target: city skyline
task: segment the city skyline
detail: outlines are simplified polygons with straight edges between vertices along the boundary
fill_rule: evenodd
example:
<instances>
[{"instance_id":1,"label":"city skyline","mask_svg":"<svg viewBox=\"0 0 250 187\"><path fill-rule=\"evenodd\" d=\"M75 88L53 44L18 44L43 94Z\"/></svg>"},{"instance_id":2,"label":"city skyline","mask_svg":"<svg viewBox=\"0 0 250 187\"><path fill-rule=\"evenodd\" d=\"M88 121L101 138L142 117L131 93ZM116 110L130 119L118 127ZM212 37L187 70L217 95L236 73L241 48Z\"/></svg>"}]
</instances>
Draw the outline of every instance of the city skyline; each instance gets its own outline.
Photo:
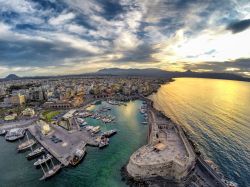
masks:
<instances>
[{"instance_id":1,"label":"city skyline","mask_svg":"<svg viewBox=\"0 0 250 187\"><path fill-rule=\"evenodd\" d=\"M95 0L87 1L71 0L58 1L54 0L38 1L12 0L6 1L0 0L0 46L1 50L0 59L0 78L12 73L22 76L75 74L93 72L103 68L119 67L124 68L158 68L170 71L185 71L189 69L193 71L204 72L220 72L237 73L243 76L250 76L250 49L246 46L250 38L250 3L246 1L223 0L219 1L174 1L145 1L135 0L105 1Z\"/></svg>"}]
</instances>

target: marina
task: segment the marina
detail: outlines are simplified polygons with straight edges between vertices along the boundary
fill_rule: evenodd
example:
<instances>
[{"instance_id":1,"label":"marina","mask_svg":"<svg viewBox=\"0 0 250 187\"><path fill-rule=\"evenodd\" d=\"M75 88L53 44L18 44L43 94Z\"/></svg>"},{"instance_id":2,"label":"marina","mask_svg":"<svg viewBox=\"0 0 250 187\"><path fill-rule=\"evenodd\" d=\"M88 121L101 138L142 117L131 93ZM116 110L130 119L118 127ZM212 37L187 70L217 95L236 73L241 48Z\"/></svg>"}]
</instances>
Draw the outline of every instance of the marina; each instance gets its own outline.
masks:
<instances>
[{"instance_id":1,"label":"marina","mask_svg":"<svg viewBox=\"0 0 250 187\"><path fill-rule=\"evenodd\" d=\"M34 166L40 166L44 175L40 180L45 180L55 175L62 167L66 167L70 165L75 166L79 164L86 154L86 146L88 145L103 148L109 145L109 137L110 137L117 133L117 130L112 130L101 132L101 126L91 126L86 124L88 124L85 118L91 118L97 120L101 119L105 125L107 119L108 120L112 115L99 115L91 111L86 111L70 110L60 118L58 118L58 124L49 124L42 120L39 120L27 127L27 130L19 128L8 130L6 136L6 140L11 140L13 141L22 138L26 135L25 140L17 146L18 152L30 149L32 151L26 155L27 160L32 160L42 155L34 164ZM99 114L111 111L111 107L104 106L98 110ZM54 165L52 160L53 158L60 164ZM33 147L37 142L40 146L35 149ZM52 168L47 165L50 160L52 164ZM33 138L29 138L29 133ZM7 132L2 131L3 134ZM45 167L41 166L45 164Z\"/></svg>"},{"instance_id":2,"label":"marina","mask_svg":"<svg viewBox=\"0 0 250 187\"><path fill-rule=\"evenodd\" d=\"M86 146L88 145L98 147L104 151L109 149L109 147L105 149L110 143L110 137L117 133L119 131L115 129L103 130L111 125L108 125L99 123L97 118L87 117L84 118L84 122L92 125L80 126L83 121L82 121L77 118L78 114L79 114L77 110L70 110L68 113L64 114L63 118L58 120L58 124L48 124L41 120L29 127L28 126L28 131L42 147L37 148L28 154L27 157L32 159L40 155L43 155L40 159L36 161L34 165L38 166L39 165L44 175L39 180L46 180L57 174L63 167L71 166L75 166L79 164L86 154ZM140 176L148 178L151 174L155 176L155 173L160 172L158 175L165 174L160 170L158 171L159 164L167 168L163 172L170 172L168 162L174 161L179 170L175 170L176 173L167 174L169 181L173 177L177 180L181 180L192 171L195 169L193 176L197 176L208 177L205 179L207 184L212 185L214 181L221 182L221 177L212 170L208 164L204 163L202 159L198 158L200 165L195 167L194 166L195 156L181 129L172 124L169 118L165 117L157 111L148 108L148 105L144 104L135 110L137 110L141 120L137 125L143 127L144 120L148 120L149 124L150 124L148 137L149 145L143 146L130 157L130 161L128 167L128 171L137 177ZM97 105L88 110L92 112L99 110L100 106ZM61 126L60 120L68 120L69 124ZM203 172L204 168L211 173L210 178L205 174ZM117 106L120 107L129 107L130 105ZM56 161L55 165L52 159L53 157ZM222 184L217 186L225 186L223 182ZM50 167L47 162L51 161ZM179 176L178 171L183 174ZM29 141L28 135L26 140ZM42 154L46 153L46 157ZM136 165L140 165L139 169ZM143 171L140 171L142 166Z\"/></svg>"},{"instance_id":3,"label":"marina","mask_svg":"<svg viewBox=\"0 0 250 187\"><path fill-rule=\"evenodd\" d=\"M81 173L85 173L82 177L82 180L73 181L75 185L93 185L93 181L96 181L96 184L102 185L102 177L107 178L105 168L110 168L109 175L113 176L113 180L110 181L110 185L114 183L120 186L126 185L120 181L120 177L119 170L126 161L129 156L141 143L146 141L146 136L147 128L139 124L143 117L135 112L142 102L136 101L134 102L129 102L127 106L110 106L113 110L109 110L110 114L117 117L117 125L108 125L104 123L100 123L98 119L88 118L84 120L93 126L100 126L101 132L97 133L93 138L90 132L81 127L78 132L84 133L88 138L86 138L90 144L85 145L86 151L82 161L79 162L75 168L67 168L63 165L61 165L62 169L60 173L56 172L55 176L53 176L53 180L46 180L46 185L52 186L55 181L64 185L70 184L70 181L74 180L75 171L81 171ZM45 153L40 157L31 161L30 160L28 166L25 157L27 155L20 154L16 155L19 164L25 164L21 167L25 169L25 177L36 179L41 178L41 171L43 174L40 164L36 163L36 167L41 168L38 170L34 170L34 163L38 161L38 159L46 160L46 164L43 162L41 163L45 172L49 171L46 165L47 164L51 169L53 166L50 159L43 159L45 155L49 154L53 159L54 165L61 164L57 159L61 160L56 154L60 154L60 148L64 142L65 138L58 132L58 128L64 132L68 132L60 126L49 125L53 130L46 135L37 133L36 137L38 144L45 148ZM103 134L113 132L113 130L120 134L110 137L109 146L104 149L99 149L99 142L95 139ZM124 112L129 109L135 113L130 117L130 121L124 119L129 119L124 116ZM107 104L104 101L103 104L94 106L88 110L94 111ZM51 139L53 135L57 138L61 139L63 142L54 143ZM97 179L93 180L87 175L95 176L96 172L101 173ZM38 179L36 183L34 180L33 184L37 186L44 186ZM117 156L115 163L112 163L112 156L115 152ZM34 124L28 131L35 131L35 127L39 125L39 121L38 124ZM19 176L15 176L19 182L21 180L23 185L27 184ZM6 146L10 151L16 143ZM1 181L6 181L5 174L0 177ZM127 139L128 136L136 136L137 138L133 140L131 139ZM74 137L76 130L69 131ZM12 168L12 174L15 174L15 168L9 167L10 170ZM44 141L39 142L39 134ZM40 143L46 144L48 141L50 145L44 146ZM76 149L72 150L72 155L74 155ZM63 180L67 175L67 182ZM4 139L0 139L2 145ZM35 137L29 135L30 139ZM66 145L66 150L71 150L67 147ZM89 174L86 173L87 168ZM70 162L68 166L72 165ZM89 170L90 167L93 168ZM119 115L123 114L123 116Z\"/></svg>"}]
</instances>

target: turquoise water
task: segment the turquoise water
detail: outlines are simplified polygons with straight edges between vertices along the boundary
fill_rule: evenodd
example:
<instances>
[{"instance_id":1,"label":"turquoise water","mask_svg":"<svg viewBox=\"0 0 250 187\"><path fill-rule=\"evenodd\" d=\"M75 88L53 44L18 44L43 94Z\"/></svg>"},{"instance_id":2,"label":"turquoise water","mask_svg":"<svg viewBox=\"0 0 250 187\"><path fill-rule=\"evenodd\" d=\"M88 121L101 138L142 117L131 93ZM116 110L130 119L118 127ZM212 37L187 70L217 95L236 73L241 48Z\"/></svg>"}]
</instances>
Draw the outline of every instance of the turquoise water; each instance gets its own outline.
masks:
<instances>
[{"instance_id":1,"label":"turquoise water","mask_svg":"<svg viewBox=\"0 0 250 187\"><path fill-rule=\"evenodd\" d=\"M122 166L126 163L133 152L146 143L148 127L140 123L144 120L142 115L138 111L142 103L141 101L127 102L127 106L113 106L109 105L113 108L109 113L116 116L116 123L106 125L95 119L87 119L89 125L100 125L102 130L117 129L118 133L110 138L110 145L104 149L100 149L95 147L87 147L87 154L82 162L76 168L63 168L59 174L47 181L41 181L37 180L42 176L42 170L34 168L33 163L35 161L27 161L25 157L26 153L17 153L16 150L17 143L10 143L5 141L3 137L0 137L0 168L1 172L0 177L0 186L13 187L19 186L30 187L45 187L66 187L71 186L92 187L122 187L127 185L121 181L120 170ZM102 105L97 105L90 108L92 111L104 105L108 105L107 103L103 103Z\"/></svg>"},{"instance_id":2,"label":"turquoise water","mask_svg":"<svg viewBox=\"0 0 250 187\"><path fill-rule=\"evenodd\" d=\"M223 80L189 78L180 78L169 84L163 85L152 98L154 102L155 107L163 111L176 122L184 126L198 145L202 153L209 159L214 161L219 167L222 173L230 179L238 183L242 187L250 187L250 83L246 82Z\"/></svg>"}]
</instances>

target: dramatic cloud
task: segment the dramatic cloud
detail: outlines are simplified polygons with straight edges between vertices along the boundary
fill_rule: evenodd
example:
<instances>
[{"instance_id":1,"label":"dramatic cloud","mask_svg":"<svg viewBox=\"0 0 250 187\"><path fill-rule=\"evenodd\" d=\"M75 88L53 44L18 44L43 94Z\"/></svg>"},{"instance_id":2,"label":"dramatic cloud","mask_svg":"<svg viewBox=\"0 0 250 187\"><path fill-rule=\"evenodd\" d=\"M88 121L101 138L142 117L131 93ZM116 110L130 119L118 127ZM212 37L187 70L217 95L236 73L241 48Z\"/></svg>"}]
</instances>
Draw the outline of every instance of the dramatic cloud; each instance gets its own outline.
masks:
<instances>
[{"instance_id":1,"label":"dramatic cloud","mask_svg":"<svg viewBox=\"0 0 250 187\"><path fill-rule=\"evenodd\" d=\"M198 71L206 71L225 72L236 72L245 75L249 76L250 74L250 58L248 59L239 59L231 61L219 62L206 62L195 64L185 64L184 70L185 68L186 70L190 69Z\"/></svg>"},{"instance_id":2,"label":"dramatic cloud","mask_svg":"<svg viewBox=\"0 0 250 187\"><path fill-rule=\"evenodd\" d=\"M226 27L234 33L242 32L243 31L249 28L250 26L250 19L245 19L247 20L243 20L236 22L235 22L229 25L230 26Z\"/></svg>"},{"instance_id":3,"label":"dramatic cloud","mask_svg":"<svg viewBox=\"0 0 250 187\"><path fill-rule=\"evenodd\" d=\"M117 67L128 68L132 67L143 68L158 68L177 71L184 71L188 69L199 71L231 72L249 76L249 70L250 48L248 47L250 40L250 1L220 0L201 1L195 0L106 0L42 0L0 0L0 77L5 76L10 73L16 73L21 76L30 75L71 74L89 72L108 67Z\"/></svg>"}]
</instances>

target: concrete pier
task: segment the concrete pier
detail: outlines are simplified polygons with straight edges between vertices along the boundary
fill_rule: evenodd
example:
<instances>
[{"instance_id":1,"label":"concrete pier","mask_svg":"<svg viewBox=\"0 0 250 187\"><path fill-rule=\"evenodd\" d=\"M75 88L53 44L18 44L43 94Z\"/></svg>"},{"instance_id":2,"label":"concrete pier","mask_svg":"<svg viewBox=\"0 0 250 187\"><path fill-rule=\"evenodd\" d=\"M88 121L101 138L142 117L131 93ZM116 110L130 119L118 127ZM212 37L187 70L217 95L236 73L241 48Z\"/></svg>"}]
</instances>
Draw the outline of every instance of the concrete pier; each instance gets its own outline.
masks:
<instances>
[{"instance_id":1,"label":"concrete pier","mask_svg":"<svg viewBox=\"0 0 250 187\"><path fill-rule=\"evenodd\" d=\"M70 161L73 157L76 150L78 149L82 149L88 144L93 146L97 146L99 144L95 141L95 137L91 136L89 131L85 130L79 131L81 130L68 131L59 126L55 125L50 125L51 131L51 132L46 135L43 134L41 130L41 126L42 126L44 122L38 121L37 123L32 126L31 125L28 129L29 131L40 144L49 152L60 162L65 166L69 165ZM61 140L61 142L56 143L52 141L52 137L55 137Z\"/></svg>"}]
</instances>

